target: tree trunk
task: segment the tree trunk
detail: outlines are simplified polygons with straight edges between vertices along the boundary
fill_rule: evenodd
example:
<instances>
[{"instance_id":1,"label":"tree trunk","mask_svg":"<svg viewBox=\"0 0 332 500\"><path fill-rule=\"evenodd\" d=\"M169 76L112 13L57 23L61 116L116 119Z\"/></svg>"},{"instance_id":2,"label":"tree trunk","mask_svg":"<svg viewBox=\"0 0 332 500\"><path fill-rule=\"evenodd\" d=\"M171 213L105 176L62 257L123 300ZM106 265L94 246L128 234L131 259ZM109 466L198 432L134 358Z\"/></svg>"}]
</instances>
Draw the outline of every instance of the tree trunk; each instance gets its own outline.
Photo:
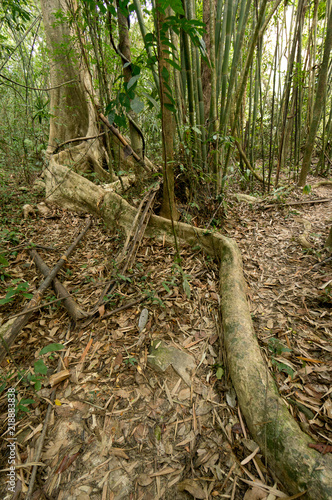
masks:
<instances>
[{"instance_id":1,"label":"tree trunk","mask_svg":"<svg viewBox=\"0 0 332 500\"><path fill-rule=\"evenodd\" d=\"M331 225L328 237L325 244L325 247L329 247L332 248L332 225Z\"/></svg>"},{"instance_id":2,"label":"tree trunk","mask_svg":"<svg viewBox=\"0 0 332 500\"><path fill-rule=\"evenodd\" d=\"M56 11L62 11L65 15L68 11L67 4L64 0L42 0L41 4L46 37L50 60L50 76L52 88L50 95L50 128L48 152L52 152L58 144L74 138L88 136L89 120L89 112L84 90L79 71L79 56L74 43L67 23L59 21L55 16Z\"/></svg>"},{"instance_id":3,"label":"tree trunk","mask_svg":"<svg viewBox=\"0 0 332 500\"><path fill-rule=\"evenodd\" d=\"M201 66L201 77L203 94L204 110L204 115L205 123L209 118L210 112L211 90L211 68L210 64L208 60L202 59ZM203 36L204 41L207 55L207 58L210 59L210 48L211 44L210 35L210 5L209 0L203 0L203 20L206 30Z\"/></svg>"},{"instance_id":4,"label":"tree trunk","mask_svg":"<svg viewBox=\"0 0 332 500\"><path fill-rule=\"evenodd\" d=\"M331 8L327 24L326 38L325 40L323 60L321 66L318 79L315 102L308 137L305 148L304 156L301 170L298 185L303 186L305 185L307 176L309 172L311 164L311 159L315 140L324 104L327 81L330 54L332 46L332 10Z\"/></svg>"},{"instance_id":5,"label":"tree trunk","mask_svg":"<svg viewBox=\"0 0 332 500\"><path fill-rule=\"evenodd\" d=\"M167 219L178 220L179 216L175 206L174 185L174 174L173 165L174 145L173 141L174 135L174 128L173 113L169 108L171 101L169 96L170 90L170 82L169 78L170 74L170 66L167 60L167 54L169 51L167 44L167 34L163 28L163 24L166 16L157 1L156 7L157 26L158 63L160 88L160 96L162 119L162 136L163 158L163 194L162 205L160 215Z\"/></svg>"},{"instance_id":6,"label":"tree trunk","mask_svg":"<svg viewBox=\"0 0 332 500\"><path fill-rule=\"evenodd\" d=\"M129 34L128 26L129 18L124 15L121 11L119 7L119 0L117 0L117 15L118 19L119 39L119 50L124 57L122 57L123 70L124 80L125 84L129 82L133 75L132 69L132 65L127 63L130 62L131 64L131 54ZM136 128L133 123L129 119L129 126L131 146L136 153L137 153L139 157L142 157L142 143L141 138ZM133 111L129 111L129 116L136 122L136 115ZM129 17L129 11L128 14Z\"/></svg>"}]
</instances>

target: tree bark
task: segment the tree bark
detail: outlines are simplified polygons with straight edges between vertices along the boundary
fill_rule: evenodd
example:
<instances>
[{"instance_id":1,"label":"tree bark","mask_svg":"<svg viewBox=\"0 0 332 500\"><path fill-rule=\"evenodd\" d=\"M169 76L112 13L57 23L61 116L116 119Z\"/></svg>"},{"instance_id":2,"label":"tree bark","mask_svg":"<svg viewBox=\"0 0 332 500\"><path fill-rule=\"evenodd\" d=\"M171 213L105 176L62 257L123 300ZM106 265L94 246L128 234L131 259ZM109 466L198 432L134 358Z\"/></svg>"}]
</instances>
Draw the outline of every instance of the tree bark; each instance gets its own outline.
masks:
<instances>
[{"instance_id":1,"label":"tree bark","mask_svg":"<svg viewBox=\"0 0 332 500\"><path fill-rule=\"evenodd\" d=\"M119 0L117 0L117 15L118 19L119 41L119 50L124 57L122 57L123 70L124 80L125 84L129 82L133 75L132 70L132 65L127 63L130 62L131 64L131 54L129 34L128 26L129 18L124 15L121 11L119 7ZM135 127L131 121L129 121L129 128L130 134L131 146L136 153L137 153L139 157L142 157L142 143L141 138ZM136 113L130 110L129 114L135 122L136 119ZM129 17L129 11L128 14Z\"/></svg>"},{"instance_id":2,"label":"tree bark","mask_svg":"<svg viewBox=\"0 0 332 500\"><path fill-rule=\"evenodd\" d=\"M73 42L69 28L68 23L57 19L55 13L61 11L65 15L68 11L66 2L63 0L42 0L41 3L45 32L50 61L50 78L52 83L52 87L63 85L57 88L53 88L50 92L50 128L48 152L52 152L58 144L77 137L83 137L87 135L89 124L89 113L83 85L80 79L79 64L79 55ZM72 83L65 84L67 81Z\"/></svg>"},{"instance_id":3,"label":"tree bark","mask_svg":"<svg viewBox=\"0 0 332 500\"><path fill-rule=\"evenodd\" d=\"M328 237L325 244L325 247L329 247L332 248L332 225L331 225Z\"/></svg>"},{"instance_id":4,"label":"tree bark","mask_svg":"<svg viewBox=\"0 0 332 500\"><path fill-rule=\"evenodd\" d=\"M167 38L167 34L163 29L163 24L165 20L165 15L158 1L156 4L157 26L158 65L159 73L161 110L162 116L162 137L163 159L163 194L162 205L160 215L168 219L178 220L179 216L175 206L174 183L173 157L174 153L174 144L173 140L174 134L174 125L173 114L168 106L172 103L169 97L170 87L170 82L169 78L170 72L170 66L167 60L167 54L169 49L165 42L165 38Z\"/></svg>"},{"instance_id":5,"label":"tree bark","mask_svg":"<svg viewBox=\"0 0 332 500\"><path fill-rule=\"evenodd\" d=\"M306 179L310 169L312 153L313 153L314 144L324 104L327 81L327 77L329 65L330 54L332 46L332 10L331 8L327 24L326 39L325 39L323 60L321 66L318 79L317 87L312 119L310 125L308 137L305 148L304 156L298 184L300 186L304 186L306 182Z\"/></svg>"},{"instance_id":6,"label":"tree bark","mask_svg":"<svg viewBox=\"0 0 332 500\"><path fill-rule=\"evenodd\" d=\"M203 95L204 109L204 115L205 123L209 118L210 113L211 91L211 67L210 63L206 60L202 58L201 67L201 75ZM211 45L210 34L210 4L209 0L203 0L203 21L206 28L203 38L205 45L207 56L209 60L211 56L210 49Z\"/></svg>"}]
</instances>

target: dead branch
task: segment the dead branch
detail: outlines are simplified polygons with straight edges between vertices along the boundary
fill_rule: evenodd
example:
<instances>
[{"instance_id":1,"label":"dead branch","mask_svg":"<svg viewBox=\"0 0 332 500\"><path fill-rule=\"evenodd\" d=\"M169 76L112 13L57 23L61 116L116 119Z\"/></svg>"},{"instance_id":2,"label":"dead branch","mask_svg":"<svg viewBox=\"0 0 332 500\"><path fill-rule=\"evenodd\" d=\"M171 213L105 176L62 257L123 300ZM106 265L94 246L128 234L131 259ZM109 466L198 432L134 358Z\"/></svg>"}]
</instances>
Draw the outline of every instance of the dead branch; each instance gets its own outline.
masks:
<instances>
[{"instance_id":1,"label":"dead branch","mask_svg":"<svg viewBox=\"0 0 332 500\"><path fill-rule=\"evenodd\" d=\"M1 338L2 344L0 351L0 364L9 350L9 349L22 329L28 322L33 312L32 310L39 304L43 295L67 260L70 255L86 233L91 225L91 219L89 219L85 227L65 253L56 264L46 279L41 284L30 301L24 309L25 314L17 318L7 331Z\"/></svg>"},{"instance_id":2,"label":"dead branch","mask_svg":"<svg viewBox=\"0 0 332 500\"><path fill-rule=\"evenodd\" d=\"M56 292L57 296L63 299L63 304L71 318L76 322L81 319L87 317L88 314L80 308L76 302L70 295L66 288L61 284L57 278L54 278L52 285L55 292ZM31 249L29 252L30 256L31 256L40 272L47 278L51 272L49 268L40 256L36 250Z\"/></svg>"},{"instance_id":3,"label":"dead branch","mask_svg":"<svg viewBox=\"0 0 332 500\"><path fill-rule=\"evenodd\" d=\"M142 201L138 209L137 213L135 217L129 233L128 233L124 247L118 261L118 264L123 261L126 252L128 251L126 261L122 267L120 272L124 273L129 265L135 257L139 248L151 215L151 209L156 195L159 187L159 183L158 186L151 188ZM145 203L145 207L142 213L142 210ZM131 235L133 240L130 242ZM140 219L139 217L140 213L141 215Z\"/></svg>"},{"instance_id":4,"label":"dead branch","mask_svg":"<svg viewBox=\"0 0 332 500\"><path fill-rule=\"evenodd\" d=\"M107 118L101 113L99 113L99 117L103 122L111 131L117 138L122 144L124 147L124 152L126 157L132 155L136 162L140 163L145 170L150 174L150 170L145 163L145 161L138 156L136 152L132 149L130 145L124 137L123 137L115 126L109 122Z\"/></svg>"},{"instance_id":5,"label":"dead branch","mask_svg":"<svg viewBox=\"0 0 332 500\"><path fill-rule=\"evenodd\" d=\"M144 235L145 229L149 221L151 214L151 208L155 197L159 187L159 184L150 189L141 202L133 221L122 250L119 256L116 260L118 266L122 265L119 269L120 273L124 274L131 262L135 257ZM98 311L100 304L105 304L109 301L104 300L105 295L111 292L115 286L116 280L114 279L106 283L106 284L95 307L93 309L89 314L89 316L93 316ZM142 214L142 210L145 203L146 205Z\"/></svg>"}]
</instances>

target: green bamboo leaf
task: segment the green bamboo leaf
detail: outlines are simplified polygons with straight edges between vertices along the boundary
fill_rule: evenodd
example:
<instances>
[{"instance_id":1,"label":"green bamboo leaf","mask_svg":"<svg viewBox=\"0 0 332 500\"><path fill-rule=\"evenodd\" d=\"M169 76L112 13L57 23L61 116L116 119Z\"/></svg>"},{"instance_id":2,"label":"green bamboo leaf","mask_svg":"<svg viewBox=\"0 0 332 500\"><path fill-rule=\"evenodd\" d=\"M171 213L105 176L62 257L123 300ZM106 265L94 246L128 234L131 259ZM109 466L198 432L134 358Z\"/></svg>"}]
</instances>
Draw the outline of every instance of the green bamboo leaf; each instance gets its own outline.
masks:
<instances>
[{"instance_id":1,"label":"green bamboo leaf","mask_svg":"<svg viewBox=\"0 0 332 500\"><path fill-rule=\"evenodd\" d=\"M147 98L150 103L155 107L159 106L158 105L157 101L148 94L144 92L142 92L142 95Z\"/></svg>"},{"instance_id":2,"label":"green bamboo leaf","mask_svg":"<svg viewBox=\"0 0 332 500\"><path fill-rule=\"evenodd\" d=\"M174 105L173 104L165 103L164 102L164 107L169 110L175 113L176 111L176 109Z\"/></svg>"},{"instance_id":3,"label":"green bamboo leaf","mask_svg":"<svg viewBox=\"0 0 332 500\"><path fill-rule=\"evenodd\" d=\"M167 67L163 67L162 70L162 76L165 81L168 81L169 79L169 71L165 68Z\"/></svg>"},{"instance_id":4,"label":"green bamboo leaf","mask_svg":"<svg viewBox=\"0 0 332 500\"><path fill-rule=\"evenodd\" d=\"M174 60L170 59L165 59L170 65L179 71L181 71L181 68Z\"/></svg>"}]
</instances>

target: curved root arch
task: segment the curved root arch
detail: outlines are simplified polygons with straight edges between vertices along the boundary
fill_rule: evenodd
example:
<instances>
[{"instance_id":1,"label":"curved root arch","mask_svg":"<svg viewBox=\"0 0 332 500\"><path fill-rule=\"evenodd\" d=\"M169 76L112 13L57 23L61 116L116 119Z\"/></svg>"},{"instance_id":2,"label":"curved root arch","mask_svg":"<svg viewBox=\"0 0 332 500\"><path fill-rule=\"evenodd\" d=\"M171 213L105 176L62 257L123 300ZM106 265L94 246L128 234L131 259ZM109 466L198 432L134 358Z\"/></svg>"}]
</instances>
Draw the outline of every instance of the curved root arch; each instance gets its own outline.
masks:
<instances>
[{"instance_id":1,"label":"curved root arch","mask_svg":"<svg viewBox=\"0 0 332 500\"><path fill-rule=\"evenodd\" d=\"M246 298L246 286L243 275L241 255L235 242L217 233L208 233L187 224L177 222L176 227L178 238L190 245L200 245L203 251L220 261L220 271L221 311L223 320L223 335L231 377L241 409L251 433L265 455L268 464L293 495L302 491L308 491L302 498L325 500L332 497L332 460L328 455L322 456L315 450L308 447L311 440L301 429L290 414L262 358L254 331ZM52 158L45 174L47 195L49 200L69 209L89 212L103 218L108 225L129 232L137 211L116 193L107 191L59 164ZM146 236L166 240L169 244L173 243L171 222L158 216L151 216L146 232Z\"/></svg>"}]
</instances>

